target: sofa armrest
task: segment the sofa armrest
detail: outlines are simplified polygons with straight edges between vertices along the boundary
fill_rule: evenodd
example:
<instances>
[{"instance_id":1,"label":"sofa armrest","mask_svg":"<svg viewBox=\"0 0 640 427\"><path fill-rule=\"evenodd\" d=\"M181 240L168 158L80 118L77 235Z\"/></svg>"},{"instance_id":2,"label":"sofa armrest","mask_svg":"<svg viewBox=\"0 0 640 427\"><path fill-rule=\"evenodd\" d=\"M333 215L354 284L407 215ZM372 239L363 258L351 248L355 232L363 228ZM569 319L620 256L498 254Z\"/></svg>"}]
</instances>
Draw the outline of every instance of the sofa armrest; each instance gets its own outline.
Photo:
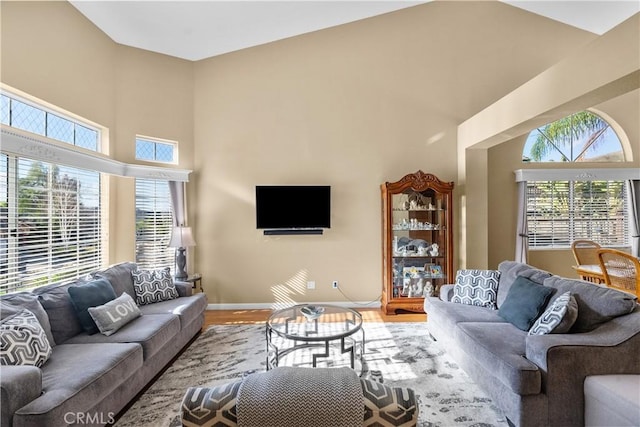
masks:
<instances>
[{"instance_id":1,"label":"sofa armrest","mask_svg":"<svg viewBox=\"0 0 640 427\"><path fill-rule=\"evenodd\" d=\"M439 292L439 296L441 300L446 302L450 302L453 296L453 290L455 285L453 284L446 284L441 286Z\"/></svg>"},{"instance_id":2,"label":"sofa armrest","mask_svg":"<svg viewBox=\"0 0 640 427\"><path fill-rule=\"evenodd\" d=\"M192 295L193 294L192 283L183 281L175 280L174 283L175 286L179 296L182 297L187 297Z\"/></svg>"},{"instance_id":3,"label":"sofa armrest","mask_svg":"<svg viewBox=\"0 0 640 427\"><path fill-rule=\"evenodd\" d=\"M547 371L550 361L550 352L557 347L570 347L577 348L579 352L581 347L615 347L623 344L635 337L640 336L640 307L633 312L613 319L592 331L585 333L565 334L532 335L526 337L526 358ZM614 370L619 361L602 361L610 366ZM629 353L628 357L637 361L637 353ZM637 367L640 369L640 362Z\"/></svg>"},{"instance_id":4,"label":"sofa armrest","mask_svg":"<svg viewBox=\"0 0 640 427\"><path fill-rule=\"evenodd\" d=\"M42 391L42 373L39 367L31 366L2 366L0 369L0 425L7 426L11 426L14 413L21 408L41 395Z\"/></svg>"},{"instance_id":5,"label":"sofa armrest","mask_svg":"<svg viewBox=\"0 0 640 427\"><path fill-rule=\"evenodd\" d=\"M640 312L637 308L634 313L616 318L587 333L567 334L554 334L538 336L526 336L526 358L540 367L543 391L546 395L549 403L548 417L557 425L584 425L584 400L583 385L586 377L593 375L624 374L640 374ZM573 402L568 406L566 402Z\"/></svg>"}]
</instances>

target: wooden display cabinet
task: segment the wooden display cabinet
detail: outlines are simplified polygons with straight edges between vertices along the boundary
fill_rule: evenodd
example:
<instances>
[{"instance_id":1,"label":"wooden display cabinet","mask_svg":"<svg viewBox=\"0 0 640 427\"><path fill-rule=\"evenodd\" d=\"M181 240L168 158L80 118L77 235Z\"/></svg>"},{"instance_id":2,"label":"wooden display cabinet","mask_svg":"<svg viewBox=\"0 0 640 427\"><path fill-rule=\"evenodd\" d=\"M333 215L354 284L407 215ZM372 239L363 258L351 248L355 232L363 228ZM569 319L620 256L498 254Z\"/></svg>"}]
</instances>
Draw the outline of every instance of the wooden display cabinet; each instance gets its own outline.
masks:
<instances>
[{"instance_id":1,"label":"wooden display cabinet","mask_svg":"<svg viewBox=\"0 0 640 427\"><path fill-rule=\"evenodd\" d=\"M383 217L383 270L382 309L385 314L394 314L398 311L424 312L423 304L425 296L437 295L441 286L446 283L453 283L453 217L452 212L453 182L443 182L433 175L419 171L405 176L397 182L387 182L381 185Z\"/></svg>"}]
</instances>

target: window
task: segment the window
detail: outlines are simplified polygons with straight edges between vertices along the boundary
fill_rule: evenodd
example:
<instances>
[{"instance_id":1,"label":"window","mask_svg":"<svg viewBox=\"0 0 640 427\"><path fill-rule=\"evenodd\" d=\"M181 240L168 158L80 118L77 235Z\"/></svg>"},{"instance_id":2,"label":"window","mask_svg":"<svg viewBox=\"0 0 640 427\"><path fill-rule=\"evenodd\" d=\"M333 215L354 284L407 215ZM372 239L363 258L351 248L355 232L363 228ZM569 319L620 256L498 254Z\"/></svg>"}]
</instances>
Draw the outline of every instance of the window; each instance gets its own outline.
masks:
<instances>
[{"instance_id":1,"label":"window","mask_svg":"<svg viewBox=\"0 0 640 427\"><path fill-rule=\"evenodd\" d=\"M604 246L626 247L630 246L629 235L629 222L625 181L557 181L527 181L527 223L530 248L567 248L576 239L586 239L594 241Z\"/></svg>"},{"instance_id":2,"label":"window","mask_svg":"<svg viewBox=\"0 0 640 427\"><path fill-rule=\"evenodd\" d=\"M0 160L0 294L30 288L78 277L102 266L101 177L99 173L32 160L2 153Z\"/></svg>"},{"instance_id":3,"label":"window","mask_svg":"<svg viewBox=\"0 0 640 427\"><path fill-rule=\"evenodd\" d=\"M530 248L568 248L575 239L586 239L594 241L604 246L625 247L630 246L629 231L629 217L625 182L612 177L596 178L591 181L566 179L564 173L560 179L546 181L537 179L527 181L527 223ZM529 135L524 146L523 162L621 162L625 160L621 141L609 122L589 111L582 111L533 130ZM549 172L557 175L564 170L554 170ZM589 172L586 176L590 179L593 174Z\"/></svg>"},{"instance_id":4,"label":"window","mask_svg":"<svg viewBox=\"0 0 640 427\"><path fill-rule=\"evenodd\" d=\"M101 176L99 172L40 161L2 151L0 155L0 294L40 286L81 276L102 266L103 249L101 183ZM0 98L0 123L93 151L99 151L100 131L89 126L14 96L2 94Z\"/></svg>"},{"instance_id":5,"label":"window","mask_svg":"<svg viewBox=\"0 0 640 427\"><path fill-rule=\"evenodd\" d=\"M136 140L136 160L152 161L166 163L177 163L177 143L170 141L156 139L143 137L138 137Z\"/></svg>"},{"instance_id":6,"label":"window","mask_svg":"<svg viewBox=\"0 0 640 427\"><path fill-rule=\"evenodd\" d=\"M582 111L533 130L529 135L526 141L523 152L523 161L528 162L617 162L624 161L623 149L619 138L612 128L610 124L599 116L589 111Z\"/></svg>"},{"instance_id":7,"label":"window","mask_svg":"<svg viewBox=\"0 0 640 427\"><path fill-rule=\"evenodd\" d=\"M107 250L106 209L108 201L102 189L104 179L110 174L140 178L136 185L136 250L137 261L144 267L173 266L173 250L166 248L173 223L169 200L168 181L156 181L147 178L161 177L178 181L187 180L189 171L158 166L129 165L98 155L102 135L99 127L73 118L71 113L56 112L53 107L42 107L35 101L25 100L20 96L3 92L0 96L0 118L2 137L0 160L0 294L21 290L80 277L103 266ZM159 161L177 161L177 143L151 139L153 145L153 158ZM69 148L61 144L51 144L50 138L79 148L72 157L68 155Z\"/></svg>"},{"instance_id":8,"label":"window","mask_svg":"<svg viewBox=\"0 0 640 427\"><path fill-rule=\"evenodd\" d=\"M78 123L60 115L52 113L41 108L5 95L0 95L0 106L1 110L0 119L1 123L12 127L24 130L86 149L93 151L99 151L99 146L100 134L98 130L93 129L86 125Z\"/></svg>"},{"instance_id":9,"label":"window","mask_svg":"<svg viewBox=\"0 0 640 427\"><path fill-rule=\"evenodd\" d=\"M174 249L167 247L170 239L173 223L173 218L168 180L136 179L136 262L142 268L157 268L170 267L173 272L174 264Z\"/></svg>"}]
</instances>

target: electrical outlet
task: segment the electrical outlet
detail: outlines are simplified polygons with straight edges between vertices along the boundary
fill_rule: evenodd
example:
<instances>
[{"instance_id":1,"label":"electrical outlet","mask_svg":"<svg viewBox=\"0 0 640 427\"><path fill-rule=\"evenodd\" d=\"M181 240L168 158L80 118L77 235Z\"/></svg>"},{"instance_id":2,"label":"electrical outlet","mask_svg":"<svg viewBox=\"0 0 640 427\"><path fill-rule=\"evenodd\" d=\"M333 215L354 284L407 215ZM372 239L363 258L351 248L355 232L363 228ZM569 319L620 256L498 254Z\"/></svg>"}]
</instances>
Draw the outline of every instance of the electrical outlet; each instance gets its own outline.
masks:
<instances>
[{"instance_id":1,"label":"electrical outlet","mask_svg":"<svg viewBox=\"0 0 640 427\"><path fill-rule=\"evenodd\" d=\"M307 284L307 289L315 289L315 281L308 281Z\"/></svg>"},{"instance_id":2,"label":"electrical outlet","mask_svg":"<svg viewBox=\"0 0 640 427\"><path fill-rule=\"evenodd\" d=\"M332 288L334 289L338 289L338 282L339 281L335 280L332 283Z\"/></svg>"}]
</instances>

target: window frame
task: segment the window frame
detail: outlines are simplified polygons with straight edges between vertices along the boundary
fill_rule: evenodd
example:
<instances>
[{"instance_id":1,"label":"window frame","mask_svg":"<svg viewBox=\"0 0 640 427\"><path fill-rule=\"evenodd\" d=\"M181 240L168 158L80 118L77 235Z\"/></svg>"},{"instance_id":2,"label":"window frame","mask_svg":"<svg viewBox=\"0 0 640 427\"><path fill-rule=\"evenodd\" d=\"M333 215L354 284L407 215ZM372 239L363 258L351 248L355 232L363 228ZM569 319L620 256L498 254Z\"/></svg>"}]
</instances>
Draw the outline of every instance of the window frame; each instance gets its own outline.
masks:
<instances>
[{"instance_id":1,"label":"window frame","mask_svg":"<svg viewBox=\"0 0 640 427\"><path fill-rule=\"evenodd\" d=\"M593 109L589 109L577 112L545 124L534 129L528 133L523 145L522 158L522 163L543 164L548 164L567 163L571 164L590 163L612 163L627 162L630 158L629 143L627 135L622 129L614 120L604 113ZM588 152L592 147L583 148L579 153L577 157L574 154L574 137L578 138L574 130L580 126L574 126L574 117L585 113L595 117L606 126L592 133L593 141L596 141L604 134L610 131L617 142L617 151L598 152L596 156L591 156L583 160L580 159L582 155ZM532 147L536 143L530 143L530 139L541 135L544 137L555 151L551 150L567 160L535 160L530 156ZM559 146L566 147L567 141L554 141L546 132L546 128L558 123L567 120L571 122L571 131L567 134L571 136L571 142L568 143L569 154L572 159L566 157L566 152L561 150ZM530 152L525 152L528 146ZM615 157L619 152L621 157ZM593 147L596 147L596 143L594 142ZM547 153L547 157L552 156ZM558 136L562 137L561 132Z\"/></svg>"},{"instance_id":2,"label":"window frame","mask_svg":"<svg viewBox=\"0 0 640 427\"><path fill-rule=\"evenodd\" d=\"M1 90L0 95L9 99L9 108L8 123L2 123L3 126L7 126L14 129L35 134L69 146L76 150L85 150L92 153L103 153L103 129L93 123L60 110L55 109L31 100L8 90ZM13 109L11 107L12 99L44 113L44 120L43 122L44 132L41 133L28 130L21 127L16 127L12 125L12 113ZM74 124L74 138L73 142L51 136L49 133L49 123L48 116L51 115ZM85 128L96 133L96 146L95 150L77 144L75 128L79 126Z\"/></svg>"},{"instance_id":3,"label":"window frame","mask_svg":"<svg viewBox=\"0 0 640 427\"><path fill-rule=\"evenodd\" d=\"M141 135L136 135L135 142L135 160L154 163L177 165L179 162L178 154L179 156L178 143L179 142L171 140ZM154 159L142 158L138 157L138 143L141 142L152 144L154 148ZM167 145L172 147L173 161L158 160L157 155L157 149L159 144L163 145Z\"/></svg>"}]
</instances>

